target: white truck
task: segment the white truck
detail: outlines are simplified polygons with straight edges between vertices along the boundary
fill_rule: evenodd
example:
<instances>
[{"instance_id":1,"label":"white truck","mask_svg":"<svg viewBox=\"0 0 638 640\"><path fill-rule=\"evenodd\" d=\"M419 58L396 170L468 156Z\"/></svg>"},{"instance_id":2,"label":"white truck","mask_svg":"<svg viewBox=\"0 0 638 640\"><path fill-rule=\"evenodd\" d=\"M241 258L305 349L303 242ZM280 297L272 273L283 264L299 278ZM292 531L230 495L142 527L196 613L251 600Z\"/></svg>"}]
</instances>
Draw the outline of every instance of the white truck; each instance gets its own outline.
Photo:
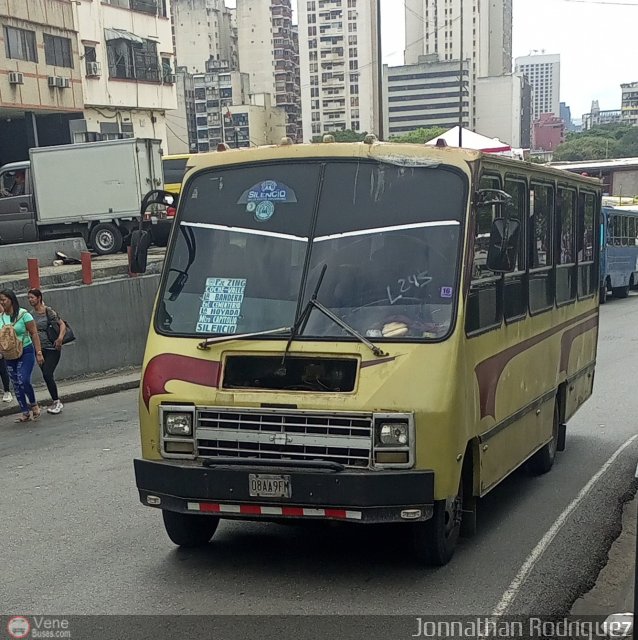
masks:
<instances>
[{"instance_id":1,"label":"white truck","mask_svg":"<svg viewBox=\"0 0 638 640\"><path fill-rule=\"evenodd\" d=\"M30 149L30 160L0 166L0 244L7 244L81 236L94 251L101 255L116 253L126 245L132 231L139 227L140 207L143 196L152 189L163 189L161 141L149 139L126 139Z\"/></svg>"}]
</instances>

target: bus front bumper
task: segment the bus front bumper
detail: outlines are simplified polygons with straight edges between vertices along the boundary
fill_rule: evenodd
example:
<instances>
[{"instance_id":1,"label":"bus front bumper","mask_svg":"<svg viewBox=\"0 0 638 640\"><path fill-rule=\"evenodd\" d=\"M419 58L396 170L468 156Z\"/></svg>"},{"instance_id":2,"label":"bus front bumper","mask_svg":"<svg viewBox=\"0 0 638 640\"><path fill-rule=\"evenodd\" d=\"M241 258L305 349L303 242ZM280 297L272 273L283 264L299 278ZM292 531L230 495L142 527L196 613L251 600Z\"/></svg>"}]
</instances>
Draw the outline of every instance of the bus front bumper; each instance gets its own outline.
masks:
<instances>
[{"instance_id":1,"label":"bus front bumper","mask_svg":"<svg viewBox=\"0 0 638 640\"><path fill-rule=\"evenodd\" d=\"M143 504L170 511L207 514L224 518L237 518L251 520L283 520L287 519L328 520L373 523L423 521L432 517L434 498L434 471L350 471L334 472L263 468L204 467L198 462L166 461L153 461L134 459L137 489ZM256 474L285 476L290 487L290 498L251 497L251 477Z\"/></svg>"}]
</instances>

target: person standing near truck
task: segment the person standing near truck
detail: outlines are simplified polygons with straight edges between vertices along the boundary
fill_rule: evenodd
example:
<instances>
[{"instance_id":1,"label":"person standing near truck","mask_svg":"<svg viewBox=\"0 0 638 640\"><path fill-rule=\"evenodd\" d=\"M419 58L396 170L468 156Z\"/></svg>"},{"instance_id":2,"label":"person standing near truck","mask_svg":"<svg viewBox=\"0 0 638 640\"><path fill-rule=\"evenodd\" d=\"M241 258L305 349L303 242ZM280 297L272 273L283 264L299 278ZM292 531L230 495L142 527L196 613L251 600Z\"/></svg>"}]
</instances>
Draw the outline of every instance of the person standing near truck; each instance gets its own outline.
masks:
<instances>
[{"instance_id":1,"label":"person standing near truck","mask_svg":"<svg viewBox=\"0 0 638 640\"><path fill-rule=\"evenodd\" d=\"M32 316L27 310L20 307L14 290L6 289L0 292L0 332L10 333L20 346L19 355L13 356L3 353L7 367L22 414L16 421L23 423L40 417L41 411L36 399L31 380L33 368L36 361L41 365L44 361L42 350L36 324Z\"/></svg>"},{"instance_id":2,"label":"person standing near truck","mask_svg":"<svg viewBox=\"0 0 638 640\"><path fill-rule=\"evenodd\" d=\"M48 407L47 412L56 415L62 412L63 405L59 398L57 385L53 374L59 363L64 339L66 332L66 324L52 308L45 305L41 289L29 289L28 296L29 302L33 309L33 315L37 328L43 353L44 361L40 365L43 376L53 403ZM51 329L55 329L57 336L54 341L49 334Z\"/></svg>"}]
</instances>

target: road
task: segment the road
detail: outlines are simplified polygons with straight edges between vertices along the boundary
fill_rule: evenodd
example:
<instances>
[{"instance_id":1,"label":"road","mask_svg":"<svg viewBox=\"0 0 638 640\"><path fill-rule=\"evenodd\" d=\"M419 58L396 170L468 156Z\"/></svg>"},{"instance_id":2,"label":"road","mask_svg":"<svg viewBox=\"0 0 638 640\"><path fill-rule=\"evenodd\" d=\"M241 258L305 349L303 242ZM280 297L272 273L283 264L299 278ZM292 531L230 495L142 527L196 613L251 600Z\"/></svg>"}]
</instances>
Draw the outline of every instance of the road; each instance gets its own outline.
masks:
<instances>
[{"instance_id":1,"label":"road","mask_svg":"<svg viewBox=\"0 0 638 640\"><path fill-rule=\"evenodd\" d=\"M438 570L415 569L400 537L383 527L377 529L305 527L223 521L210 547L200 551L176 550L163 531L160 512L138 504L131 459L139 453L135 391L68 405L60 417L47 416L27 427L13 424L12 418L0 418L0 475L2 510L0 534L5 562L0 563L0 610L5 613L130 614L403 614L407 615L458 614L486 615L505 605L510 614L567 612L575 598L592 585L619 527L621 502L630 493L638 450L638 440L625 448L569 514L563 512L620 446L635 434L638 402L633 383L638 377L638 296L611 301L601 309L601 330L594 396L569 424L567 450L560 455L552 472L537 479L519 471L480 503L479 535L463 541L452 563ZM544 536L552 539L538 548Z\"/></svg>"}]
</instances>

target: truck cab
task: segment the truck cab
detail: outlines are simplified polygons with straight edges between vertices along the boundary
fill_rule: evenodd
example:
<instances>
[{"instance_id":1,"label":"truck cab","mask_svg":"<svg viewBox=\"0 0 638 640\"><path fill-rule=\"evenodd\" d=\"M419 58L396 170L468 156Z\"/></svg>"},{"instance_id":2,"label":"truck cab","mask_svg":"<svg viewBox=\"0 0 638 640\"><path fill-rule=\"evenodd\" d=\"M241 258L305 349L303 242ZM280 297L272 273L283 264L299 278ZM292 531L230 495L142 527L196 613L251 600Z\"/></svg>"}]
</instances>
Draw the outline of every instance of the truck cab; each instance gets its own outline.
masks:
<instances>
[{"instance_id":1,"label":"truck cab","mask_svg":"<svg viewBox=\"0 0 638 640\"><path fill-rule=\"evenodd\" d=\"M5 244L36 241L38 237L35 212L35 205L29 161L6 164L0 168L0 244Z\"/></svg>"}]
</instances>

